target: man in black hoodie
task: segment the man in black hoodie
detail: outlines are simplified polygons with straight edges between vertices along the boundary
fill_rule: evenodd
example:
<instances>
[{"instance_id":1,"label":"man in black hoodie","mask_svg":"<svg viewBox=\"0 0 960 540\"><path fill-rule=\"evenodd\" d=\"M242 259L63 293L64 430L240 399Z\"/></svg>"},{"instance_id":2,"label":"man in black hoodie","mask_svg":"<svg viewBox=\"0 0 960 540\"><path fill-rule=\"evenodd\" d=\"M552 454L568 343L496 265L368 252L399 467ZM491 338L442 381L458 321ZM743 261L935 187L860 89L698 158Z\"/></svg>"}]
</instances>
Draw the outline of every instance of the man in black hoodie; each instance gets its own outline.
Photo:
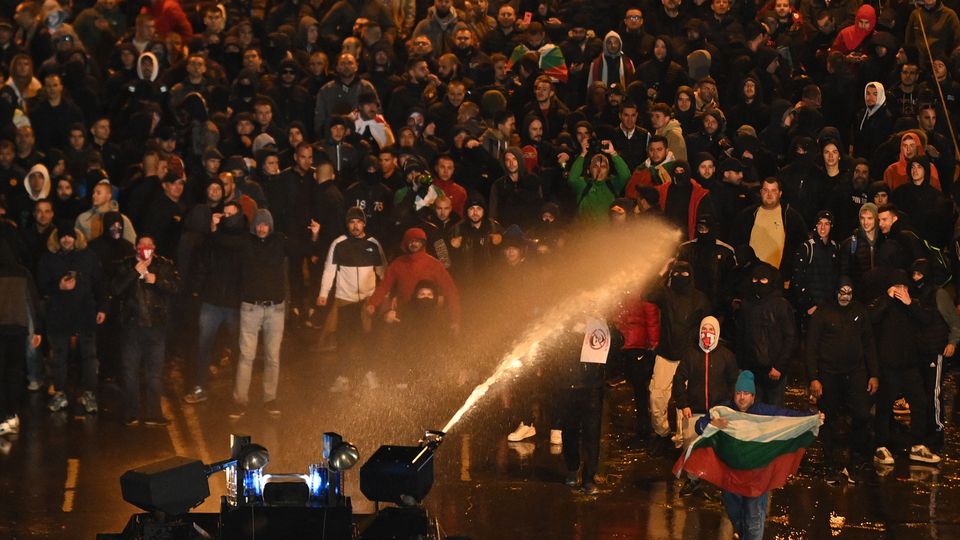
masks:
<instances>
[{"instance_id":1,"label":"man in black hoodie","mask_svg":"<svg viewBox=\"0 0 960 540\"><path fill-rule=\"evenodd\" d=\"M874 335L865 306L854 300L853 282L845 277L840 279L835 301L822 303L811 318L805 355L810 395L818 401L820 410L827 416L823 439L828 463L844 464L842 470L838 469L845 481L852 484L856 482L848 467L855 462L869 459L870 396L875 394L879 386L879 371ZM851 440L853 453L844 461L839 455L837 421L844 406L849 410L852 428Z\"/></svg>"},{"instance_id":2,"label":"man in black hoodie","mask_svg":"<svg viewBox=\"0 0 960 540\"><path fill-rule=\"evenodd\" d=\"M734 291L734 271L737 261L733 247L717 239L717 226L712 214L703 214L696 221L696 237L680 245L677 259L690 263L695 277L695 287L706 295L713 308L711 312L722 320L729 311Z\"/></svg>"},{"instance_id":3,"label":"man in black hoodie","mask_svg":"<svg viewBox=\"0 0 960 540\"><path fill-rule=\"evenodd\" d=\"M930 324L930 311L922 309L920 302L915 302L910 293L908 286L912 281L903 269L892 270L887 282L889 288L871 303L868 310L877 340L881 384L876 403L876 448L874 462L881 465L894 465L895 459L888 447L892 445L891 426L893 419L892 408L895 400L904 395L910 406L911 416L910 433L911 444L909 456L912 461L935 464L941 461L939 456L932 453L924 443L928 434L928 423L920 420L928 418L930 401L923 388L919 332L925 324Z\"/></svg>"},{"instance_id":4,"label":"man in black hoodie","mask_svg":"<svg viewBox=\"0 0 960 540\"><path fill-rule=\"evenodd\" d=\"M572 488L580 486L585 494L594 495L598 492L594 477L599 464L600 437L603 402L603 386L605 379L605 365L612 350L614 354L622 348L623 337L614 325L609 323L595 313L584 313L578 318L574 318L552 344L546 345L544 355L554 358L560 391L558 407L561 413L563 455L567 470L566 485ZM581 481L577 481L582 464Z\"/></svg>"},{"instance_id":5,"label":"man in black hoodie","mask_svg":"<svg viewBox=\"0 0 960 540\"><path fill-rule=\"evenodd\" d=\"M41 343L39 310L40 306L39 297L32 277L28 270L18 263L14 250L7 240L0 238L0 436L15 434L19 431L20 421L17 414L24 389L24 374L26 346L29 337L30 348L36 349Z\"/></svg>"},{"instance_id":6,"label":"man in black hoodie","mask_svg":"<svg viewBox=\"0 0 960 540\"><path fill-rule=\"evenodd\" d=\"M767 264L757 264L751 274L751 295L743 300L740 315L741 338L738 344L740 365L754 373L757 386L757 400L771 405L782 406L786 381L786 370L797 344L797 332L793 307L783 296L779 271Z\"/></svg>"},{"instance_id":7,"label":"man in black hoodie","mask_svg":"<svg viewBox=\"0 0 960 540\"><path fill-rule=\"evenodd\" d=\"M926 259L917 259L910 267L911 276L910 295L915 299L924 321L917 334L918 348L921 364L920 370L924 385L924 391L932 404L926 419L915 419L926 423L929 436L928 443L936 449L942 447L944 431L942 386L943 359L954 356L960 337L960 320L950 294L934 282L931 262Z\"/></svg>"},{"instance_id":8,"label":"man in black hoodie","mask_svg":"<svg viewBox=\"0 0 960 540\"><path fill-rule=\"evenodd\" d=\"M930 160L925 156L916 156L907 160L907 169L909 182L897 187L891 194L890 199L899 209L905 213L920 238L935 246L944 246L948 243L953 232L953 224L954 210L950 200L937 189L930 185Z\"/></svg>"},{"instance_id":9,"label":"man in black hoodie","mask_svg":"<svg viewBox=\"0 0 960 540\"><path fill-rule=\"evenodd\" d=\"M251 227L251 234L241 236L240 272L241 278L240 353L233 395L235 408L230 412L230 418L237 419L245 415L254 359L261 329L264 337L263 407L270 416L277 417L281 413L277 401L277 390L279 375L281 342L283 337L286 302L289 292L287 268L286 239L283 234L274 232L273 218L267 209L258 209Z\"/></svg>"},{"instance_id":10,"label":"man in black hoodie","mask_svg":"<svg viewBox=\"0 0 960 540\"><path fill-rule=\"evenodd\" d=\"M183 397L184 402L193 404L208 400L206 389L214 342L221 327L225 328L229 343L236 343L239 327L241 252L242 240L248 233L247 222L238 203L232 202L223 206L223 213L213 213L210 227L211 233L202 244L195 261L195 277L187 287L194 288L191 292L199 295L200 304L199 315L198 342L192 381L193 386L189 393ZM213 238L212 234L224 239Z\"/></svg>"},{"instance_id":11,"label":"man in black hoodie","mask_svg":"<svg viewBox=\"0 0 960 540\"><path fill-rule=\"evenodd\" d=\"M543 201L543 193L539 177L527 172L521 149L510 146L505 152L502 161L506 174L493 182L490 194L490 217L506 226L517 224L524 230L536 221L538 211Z\"/></svg>"},{"instance_id":12,"label":"man in black hoodie","mask_svg":"<svg viewBox=\"0 0 960 540\"><path fill-rule=\"evenodd\" d=\"M101 266L105 283L112 283L124 260L135 255L134 245L124 237L124 221L122 215L115 210L102 214L103 233L89 243L89 249L96 254ZM116 378L120 373L120 356L122 343L119 318L109 317L97 329L97 348L101 364L100 375L105 378ZM116 297L111 294L109 313L119 313L120 304Z\"/></svg>"}]
</instances>

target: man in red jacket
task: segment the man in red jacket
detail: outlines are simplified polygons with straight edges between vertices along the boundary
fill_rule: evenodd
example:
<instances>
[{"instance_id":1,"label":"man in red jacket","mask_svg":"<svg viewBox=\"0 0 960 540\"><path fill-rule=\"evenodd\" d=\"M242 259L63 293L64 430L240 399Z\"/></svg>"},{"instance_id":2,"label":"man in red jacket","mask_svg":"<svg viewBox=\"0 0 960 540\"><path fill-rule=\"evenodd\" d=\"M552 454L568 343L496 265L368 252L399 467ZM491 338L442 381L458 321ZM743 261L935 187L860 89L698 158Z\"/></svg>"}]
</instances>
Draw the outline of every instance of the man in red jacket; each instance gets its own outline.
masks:
<instances>
[{"instance_id":1,"label":"man in red jacket","mask_svg":"<svg viewBox=\"0 0 960 540\"><path fill-rule=\"evenodd\" d=\"M402 306L410 302L417 284L423 280L431 281L437 284L444 299L451 327L456 333L459 329L460 317L460 300L458 290L452 278L441 262L424 251L427 237L423 229L414 227L405 231L401 245L406 254L397 257L388 267L384 278L368 301L366 309L372 316L391 294L395 302L385 315L387 322L394 322L398 321L396 305Z\"/></svg>"},{"instance_id":2,"label":"man in red jacket","mask_svg":"<svg viewBox=\"0 0 960 540\"><path fill-rule=\"evenodd\" d=\"M650 411L650 384L656 359L655 351L660 342L660 312L656 305L645 300L641 294L636 294L625 301L616 323L618 329L624 336L624 345L620 352L620 358L624 371L634 390L636 413L636 435L638 439L645 440L653 436Z\"/></svg>"}]
</instances>

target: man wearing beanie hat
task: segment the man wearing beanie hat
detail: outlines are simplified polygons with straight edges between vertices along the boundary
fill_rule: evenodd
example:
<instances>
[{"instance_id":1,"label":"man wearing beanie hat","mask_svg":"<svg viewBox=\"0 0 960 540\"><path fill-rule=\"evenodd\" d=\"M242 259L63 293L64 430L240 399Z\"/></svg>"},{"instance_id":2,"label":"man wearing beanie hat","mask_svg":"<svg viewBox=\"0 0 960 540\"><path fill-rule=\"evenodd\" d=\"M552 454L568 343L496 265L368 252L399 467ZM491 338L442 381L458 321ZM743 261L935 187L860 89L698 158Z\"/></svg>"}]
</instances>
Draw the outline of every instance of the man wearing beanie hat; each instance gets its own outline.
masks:
<instances>
[{"instance_id":1,"label":"man wearing beanie hat","mask_svg":"<svg viewBox=\"0 0 960 540\"><path fill-rule=\"evenodd\" d=\"M856 483L851 473L852 465L869 461L871 450L869 445L870 401L879 386L879 371L873 328L864 305L854 300L854 285L848 277L841 277L833 299L822 302L810 320L805 355L810 396L818 401L819 407L831 421L826 424L823 440L827 463L833 464L838 475L828 480ZM851 453L847 459L843 459L836 419L845 406L851 418Z\"/></svg>"},{"instance_id":2,"label":"man wearing beanie hat","mask_svg":"<svg viewBox=\"0 0 960 540\"><path fill-rule=\"evenodd\" d=\"M464 284L468 283L475 284L477 279L483 277L486 271L495 260L499 246L502 240L503 230L499 223L486 215L486 203L480 194L475 194L466 204L466 217L453 228L449 242L453 264L453 269L459 283Z\"/></svg>"},{"instance_id":3,"label":"man wearing beanie hat","mask_svg":"<svg viewBox=\"0 0 960 540\"><path fill-rule=\"evenodd\" d=\"M724 506L738 539L760 540L764 537L763 533L768 509L769 490L755 497L750 497L724 490L722 493ZM819 415L820 425L824 422L825 416L823 412L812 413L779 407L756 401L757 386L752 371L740 371L736 380L733 399L717 404L737 412L763 416L784 416L795 417ZM722 431L729 427L731 420L719 415L719 411L714 411L698 419L695 428L697 434L702 434L709 424Z\"/></svg>"},{"instance_id":4,"label":"man wearing beanie hat","mask_svg":"<svg viewBox=\"0 0 960 540\"><path fill-rule=\"evenodd\" d=\"M51 349L51 371L56 392L47 405L51 412L61 411L69 405L65 391L67 387L67 362L71 347L71 337L76 336L80 356L81 374L79 403L85 412L94 413L98 410L95 393L97 385L97 356L95 336L96 326L105 322L108 296L103 284L101 266L95 254L87 249L86 237L70 223L57 223L57 234L49 236L48 251L40 258L37 280L40 294L47 299L48 307L46 321L47 338Z\"/></svg>"},{"instance_id":5,"label":"man wearing beanie hat","mask_svg":"<svg viewBox=\"0 0 960 540\"><path fill-rule=\"evenodd\" d=\"M395 297L398 303L397 308L391 308L385 312L385 322L392 323L399 321L398 310L401 315L403 309L412 299L416 284L422 280L429 280L437 284L444 299L451 327L455 332L459 330L460 316L460 299L457 287L450 275L440 261L426 253L425 248L427 237L422 228L414 227L406 230L402 240L402 249L406 252L392 261L388 267L383 279L366 303L366 309L370 315L376 314L378 308L385 303L388 295Z\"/></svg>"},{"instance_id":6,"label":"man wearing beanie hat","mask_svg":"<svg viewBox=\"0 0 960 540\"><path fill-rule=\"evenodd\" d=\"M758 264L751 272L751 294L743 300L741 308L741 335L737 342L740 347L739 364L756 375L757 400L782 407L786 382L786 371L797 344L797 332L794 309L783 295L782 281L777 270L768 264Z\"/></svg>"},{"instance_id":7,"label":"man wearing beanie hat","mask_svg":"<svg viewBox=\"0 0 960 540\"><path fill-rule=\"evenodd\" d=\"M240 254L241 295L240 324L240 354L233 393L233 407L229 414L230 419L240 419L246 412L254 359L256 355L259 337L262 330L264 342L263 408L270 416L277 417L280 413L277 397L280 363L280 350L283 337L286 308L285 300L289 292L289 286L287 269L286 238L282 233L275 232L273 218L269 210L259 208L250 226L250 235L241 235Z\"/></svg>"},{"instance_id":8,"label":"man wearing beanie hat","mask_svg":"<svg viewBox=\"0 0 960 540\"><path fill-rule=\"evenodd\" d=\"M347 233L336 238L329 248L325 260L319 293L316 300L318 306L330 306L318 345L329 350L336 348L337 344L359 343L363 341L361 334L371 332L371 318L361 304L374 293L378 279L383 277L386 264L386 258L380 243L374 238L366 234L366 215L361 207L352 207L346 211L345 221ZM336 285L333 303L329 304L329 296L335 281ZM338 330L341 339L333 341Z\"/></svg>"},{"instance_id":9,"label":"man wearing beanie hat","mask_svg":"<svg viewBox=\"0 0 960 540\"><path fill-rule=\"evenodd\" d=\"M823 210L818 213L814 229L814 235L803 244L797 254L791 286L796 291L798 306L808 316L813 314L819 306L832 301L840 274L840 259L839 248L836 242L830 239L833 221L833 216L831 212Z\"/></svg>"}]
</instances>

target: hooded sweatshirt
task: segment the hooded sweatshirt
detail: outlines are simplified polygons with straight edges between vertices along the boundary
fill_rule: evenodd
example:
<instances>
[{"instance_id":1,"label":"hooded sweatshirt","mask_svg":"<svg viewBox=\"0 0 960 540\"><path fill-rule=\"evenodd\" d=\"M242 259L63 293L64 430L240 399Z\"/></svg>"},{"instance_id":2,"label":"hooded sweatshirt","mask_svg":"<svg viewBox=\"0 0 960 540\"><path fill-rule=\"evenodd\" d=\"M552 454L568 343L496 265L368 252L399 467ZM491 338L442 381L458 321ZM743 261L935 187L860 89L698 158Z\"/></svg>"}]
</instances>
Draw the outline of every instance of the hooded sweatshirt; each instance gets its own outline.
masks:
<instances>
[{"instance_id":1,"label":"hooded sweatshirt","mask_svg":"<svg viewBox=\"0 0 960 540\"><path fill-rule=\"evenodd\" d=\"M860 6L856 14L853 24L844 28L839 32L830 49L846 54L857 50L866 39L872 34L877 22L877 17L875 8L869 4L865 4ZM868 29L861 29L858 23L862 19L869 21Z\"/></svg>"},{"instance_id":2,"label":"hooded sweatshirt","mask_svg":"<svg viewBox=\"0 0 960 540\"><path fill-rule=\"evenodd\" d=\"M901 186L910 182L907 159L902 150L902 144L901 147L900 156L898 161L888 166L883 175L883 179L890 189L894 190ZM918 130L909 130L902 135L901 142L909 138L915 140L917 156L925 156L926 137L925 134L921 134ZM938 172L935 165L931 164L930 169L929 182L931 186L941 191Z\"/></svg>"},{"instance_id":3,"label":"hooded sweatshirt","mask_svg":"<svg viewBox=\"0 0 960 540\"><path fill-rule=\"evenodd\" d=\"M499 222L505 226L516 224L524 228L533 223L538 216L538 211L542 204L543 197L541 184L538 177L528 174L522 150L515 147L508 147L504 156L508 154L518 161L518 177L515 182L508 174L496 180L491 188L489 208L489 217Z\"/></svg>"},{"instance_id":4,"label":"hooded sweatshirt","mask_svg":"<svg viewBox=\"0 0 960 540\"><path fill-rule=\"evenodd\" d=\"M136 70L139 79L154 82L157 78L161 68L158 60L152 52L147 51L142 53L137 59ZM153 69L148 80L144 75L143 62L145 58L150 58L153 62Z\"/></svg>"},{"instance_id":5,"label":"hooded sweatshirt","mask_svg":"<svg viewBox=\"0 0 960 540\"><path fill-rule=\"evenodd\" d=\"M26 192L31 201L35 202L39 200L47 198L50 194L51 190L51 179L47 167L42 164L35 164L30 170L24 178L23 185ZM30 185L30 176L35 173L40 173L43 177L43 184L38 194L33 192Z\"/></svg>"},{"instance_id":6,"label":"hooded sweatshirt","mask_svg":"<svg viewBox=\"0 0 960 540\"><path fill-rule=\"evenodd\" d=\"M391 293L398 301L401 307L411 301L417 283L423 280L437 282L452 324L460 324L460 305L459 292L452 278L440 261L426 253L425 248L413 253L406 253L398 257L389 265L382 281L368 301L369 306L379 307ZM404 234L402 243L403 249L414 239L420 239L426 246L427 238L426 234L422 229L414 227L407 230Z\"/></svg>"},{"instance_id":7,"label":"hooded sweatshirt","mask_svg":"<svg viewBox=\"0 0 960 540\"><path fill-rule=\"evenodd\" d=\"M697 343L687 347L680 359L673 381L672 396L678 409L690 408L694 414L705 414L713 406L732 394L739 372L734 354L719 342L720 336L720 323L714 316L706 316L701 321Z\"/></svg>"},{"instance_id":8,"label":"hooded sweatshirt","mask_svg":"<svg viewBox=\"0 0 960 540\"><path fill-rule=\"evenodd\" d=\"M623 54L623 44L621 36L617 32L610 30L604 38L602 53L591 63L587 81L587 88L591 87L595 81L601 81L608 87L614 83L619 84L622 89L635 78L635 70L632 60ZM616 51L612 51L614 39L620 43Z\"/></svg>"}]
</instances>

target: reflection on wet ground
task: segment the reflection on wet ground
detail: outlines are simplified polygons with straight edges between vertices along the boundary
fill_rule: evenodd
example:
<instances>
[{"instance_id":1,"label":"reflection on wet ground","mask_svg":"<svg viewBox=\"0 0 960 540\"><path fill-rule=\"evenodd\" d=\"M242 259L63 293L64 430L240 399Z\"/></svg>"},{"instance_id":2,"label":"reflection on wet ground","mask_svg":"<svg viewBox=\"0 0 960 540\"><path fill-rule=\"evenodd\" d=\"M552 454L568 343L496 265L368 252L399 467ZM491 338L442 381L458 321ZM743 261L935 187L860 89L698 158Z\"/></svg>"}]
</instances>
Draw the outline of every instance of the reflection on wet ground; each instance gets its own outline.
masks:
<instances>
[{"instance_id":1,"label":"reflection on wet ground","mask_svg":"<svg viewBox=\"0 0 960 540\"><path fill-rule=\"evenodd\" d=\"M125 428L120 422L116 390L104 389L102 414L80 422L65 413L51 415L44 410L45 396L34 394L23 417L21 434L0 447L0 538L92 538L96 531L119 531L135 508L120 500L118 477L127 469L177 454L213 461L226 457L230 432L245 432L271 451L270 472L300 472L317 459L321 432L336 431L359 446L363 460L382 444L413 444L424 429L441 427L472 389L472 384L458 384L457 374L432 377L429 383L398 389L396 376L381 376L376 389L370 388L357 366L345 366L330 357L302 354L295 344L284 358L281 389L283 416L275 421L255 410L238 422L228 422L226 414L232 370L226 368L216 380L210 401L196 406L183 405L177 398L184 390L179 368L174 366L164 408L173 421L168 428ZM682 496L670 469L679 452L665 446L634 440L632 392L623 386L606 394L599 495L590 497L563 486L564 469L559 449L548 444L548 425L538 426L539 435L520 443L506 443L505 434L513 428L503 406L510 394L496 391L450 433L437 454L437 479L425 504L447 534L482 539L613 539L654 538L727 539L733 534L720 503L697 496ZM904 457L888 470L876 470L872 464L858 472L859 484L828 486L819 445L813 446L796 479L772 496L767 538L960 538L960 479L956 459L958 443L953 411L957 377L952 373L947 382L947 417L950 422L941 467L911 465ZM348 474L347 490L358 513L372 512L372 505L359 494L357 469ZM198 510L216 511L224 477L211 478L211 496ZM337 374L350 374L353 384L346 393L328 391ZM794 387L788 400L798 407L803 397L799 387ZM473 365L478 373L488 366Z\"/></svg>"}]
</instances>

